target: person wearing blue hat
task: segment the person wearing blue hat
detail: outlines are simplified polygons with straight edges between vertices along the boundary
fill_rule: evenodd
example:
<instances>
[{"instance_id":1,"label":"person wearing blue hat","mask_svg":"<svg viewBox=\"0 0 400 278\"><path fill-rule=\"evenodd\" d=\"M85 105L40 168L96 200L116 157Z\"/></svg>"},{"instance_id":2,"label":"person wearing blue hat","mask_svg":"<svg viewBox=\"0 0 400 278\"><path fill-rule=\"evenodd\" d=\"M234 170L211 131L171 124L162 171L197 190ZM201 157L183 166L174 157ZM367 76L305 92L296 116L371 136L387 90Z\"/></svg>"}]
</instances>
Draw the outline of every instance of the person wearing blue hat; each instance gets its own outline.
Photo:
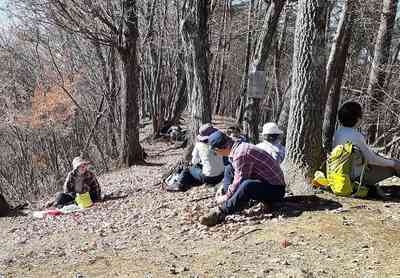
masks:
<instances>
[{"instance_id":1,"label":"person wearing blue hat","mask_svg":"<svg viewBox=\"0 0 400 278\"><path fill-rule=\"evenodd\" d=\"M224 173L224 165L222 157L218 156L214 152L210 150L207 144L208 136L217 130L210 122L201 126L199 130L199 135L197 136L197 140L192 153L192 162L193 166L182 171L176 182L167 185L166 190L170 192L184 191L187 190L193 186L204 184L214 185L218 183L223 179Z\"/></svg>"},{"instance_id":2,"label":"person wearing blue hat","mask_svg":"<svg viewBox=\"0 0 400 278\"><path fill-rule=\"evenodd\" d=\"M234 178L232 183L225 186L223 192L217 193L216 200L218 206L214 208L207 214L200 218L200 223L204 225L211 226L215 225L223 221L225 216L240 211L244 204L251 200L266 202L272 202L282 200L285 194L285 183L282 171L278 163L271 155L252 144L239 141L234 141L224 133L218 130L208 136L208 144L211 149L215 151L217 155L230 157L232 161L232 165L234 169Z\"/></svg>"}]
</instances>

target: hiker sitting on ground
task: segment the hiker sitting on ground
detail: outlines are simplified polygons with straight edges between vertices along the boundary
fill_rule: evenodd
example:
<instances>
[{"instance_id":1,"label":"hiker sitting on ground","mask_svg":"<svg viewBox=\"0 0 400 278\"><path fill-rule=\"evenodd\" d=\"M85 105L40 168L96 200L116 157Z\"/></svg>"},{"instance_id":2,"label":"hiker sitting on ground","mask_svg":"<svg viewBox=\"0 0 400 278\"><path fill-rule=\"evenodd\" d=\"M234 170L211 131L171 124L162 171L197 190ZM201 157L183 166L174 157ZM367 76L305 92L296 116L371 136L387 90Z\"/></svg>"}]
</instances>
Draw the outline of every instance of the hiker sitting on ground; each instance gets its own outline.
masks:
<instances>
[{"instance_id":1,"label":"hiker sitting on ground","mask_svg":"<svg viewBox=\"0 0 400 278\"><path fill-rule=\"evenodd\" d=\"M61 207L69 204L74 202L77 193L84 193L89 192L92 201L97 201L101 199L101 189L96 177L95 174L88 169L88 166L91 162L84 160L80 157L75 157L72 162L73 170L69 172L64 184L63 192L58 192L56 195L55 201L53 205L57 207Z\"/></svg>"},{"instance_id":2,"label":"hiker sitting on ground","mask_svg":"<svg viewBox=\"0 0 400 278\"><path fill-rule=\"evenodd\" d=\"M178 179L178 181L166 187L166 191L184 191L193 186L197 186L205 183L207 184L214 185L220 182L223 178L224 170L224 166L222 157L216 155L214 151L212 151L206 143L209 135L217 130L209 123L200 127L199 131L198 140L195 145L192 154L192 162L193 166L188 169L183 170Z\"/></svg>"},{"instance_id":3,"label":"hiker sitting on ground","mask_svg":"<svg viewBox=\"0 0 400 278\"><path fill-rule=\"evenodd\" d=\"M262 132L263 142L260 143L256 145L258 147L262 149L268 153L276 160L281 164L285 157L285 147L281 145L281 136L283 133L283 131L279 129L279 128L276 123L270 122L265 124L264 124Z\"/></svg>"},{"instance_id":4,"label":"hiker sitting on ground","mask_svg":"<svg viewBox=\"0 0 400 278\"><path fill-rule=\"evenodd\" d=\"M221 131L217 131L208 136L208 143L213 150L219 155L224 156L228 156L232 159L232 163L234 170L234 179L232 183L224 188L223 192L218 192L216 198L218 206L200 219L200 223L204 225L211 226L223 221L225 216L240 211L249 200L253 200L265 202L272 202L282 200L285 194L285 184L283 174L278 162L270 155L252 144L238 141L235 142Z\"/></svg>"},{"instance_id":5,"label":"hiker sitting on ground","mask_svg":"<svg viewBox=\"0 0 400 278\"><path fill-rule=\"evenodd\" d=\"M350 177L354 181L359 181L360 177L362 174L363 164L362 159L366 159L367 166L362 179L362 184L369 187L373 187L379 182L387 178L394 176L399 176L400 170L400 161L393 159L387 159L375 153L366 143L365 137L356 129L360 127L362 118L362 108L359 103L351 101L352 102L347 102L342 105L338 112L338 119L341 125L341 127L335 131L333 139L333 148L340 145L350 142L354 146L361 152L361 157L352 157L352 169ZM377 192L379 196L384 197L379 189Z\"/></svg>"}]
</instances>

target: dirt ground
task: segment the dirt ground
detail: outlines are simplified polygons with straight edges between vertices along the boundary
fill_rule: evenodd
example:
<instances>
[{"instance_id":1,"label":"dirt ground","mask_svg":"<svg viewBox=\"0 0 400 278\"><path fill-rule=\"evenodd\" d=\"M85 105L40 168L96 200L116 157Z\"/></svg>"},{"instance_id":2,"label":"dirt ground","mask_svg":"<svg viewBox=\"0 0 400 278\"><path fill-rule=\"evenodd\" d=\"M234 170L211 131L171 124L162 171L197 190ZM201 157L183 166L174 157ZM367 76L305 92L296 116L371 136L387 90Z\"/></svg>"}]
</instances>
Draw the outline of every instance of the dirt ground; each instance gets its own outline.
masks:
<instances>
[{"instance_id":1,"label":"dirt ground","mask_svg":"<svg viewBox=\"0 0 400 278\"><path fill-rule=\"evenodd\" d=\"M203 186L194 188L184 193L166 193L160 187L154 185L169 166L176 162L182 154L182 150L173 150L164 141L144 146L149 154L148 165L137 166L103 175L99 178L104 192L113 192L121 198L99 203L89 209L72 214L42 219L36 219L30 216L0 218L0 277L203 277L400 277L400 198L394 198L388 201L339 198L326 193L305 197L291 197L266 212L251 209L242 214L229 217L225 223L209 228L200 225L197 219L213 205L214 188ZM393 190L397 187L386 187Z\"/></svg>"}]
</instances>

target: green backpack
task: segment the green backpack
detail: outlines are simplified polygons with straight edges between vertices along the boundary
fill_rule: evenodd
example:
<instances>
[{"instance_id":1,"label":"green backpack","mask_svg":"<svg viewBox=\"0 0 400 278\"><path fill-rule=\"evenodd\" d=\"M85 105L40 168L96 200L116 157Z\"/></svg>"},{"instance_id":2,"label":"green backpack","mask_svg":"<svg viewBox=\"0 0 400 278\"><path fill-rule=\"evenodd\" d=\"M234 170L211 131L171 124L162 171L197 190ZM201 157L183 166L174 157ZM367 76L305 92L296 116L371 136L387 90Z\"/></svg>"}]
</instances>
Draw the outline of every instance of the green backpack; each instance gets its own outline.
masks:
<instances>
[{"instance_id":1,"label":"green backpack","mask_svg":"<svg viewBox=\"0 0 400 278\"><path fill-rule=\"evenodd\" d=\"M364 161L363 167L360 179L360 182L352 182L350 176L352 168L352 156L354 149L352 143L344 143L346 144L339 145L334 148L330 154L326 164L326 172L328 184L332 191L334 193L339 196L352 196L362 198L367 196L368 192L368 188L362 185L362 180L366 164Z\"/></svg>"}]
</instances>

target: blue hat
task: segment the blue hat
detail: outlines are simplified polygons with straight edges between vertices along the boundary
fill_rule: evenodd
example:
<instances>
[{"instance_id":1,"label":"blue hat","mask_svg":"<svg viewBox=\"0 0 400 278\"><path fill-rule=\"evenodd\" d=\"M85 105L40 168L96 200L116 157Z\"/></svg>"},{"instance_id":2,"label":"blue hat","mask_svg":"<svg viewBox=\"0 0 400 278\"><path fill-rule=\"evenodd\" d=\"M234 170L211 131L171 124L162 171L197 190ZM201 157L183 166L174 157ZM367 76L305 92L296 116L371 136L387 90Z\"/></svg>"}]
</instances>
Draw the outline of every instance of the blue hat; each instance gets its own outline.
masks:
<instances>
[{"instance_id":1,"label":"blue hat","mask_svg":"<svg viewBox=\"0 0 400 278\"><path fill-rule=\"evenodd\" d=\"M212 149L222 149L227 147L227 145L231 140L229 137L219 130L218 130L209 135L208 138L208 143Z\"/></svg>"}]
</instances>

